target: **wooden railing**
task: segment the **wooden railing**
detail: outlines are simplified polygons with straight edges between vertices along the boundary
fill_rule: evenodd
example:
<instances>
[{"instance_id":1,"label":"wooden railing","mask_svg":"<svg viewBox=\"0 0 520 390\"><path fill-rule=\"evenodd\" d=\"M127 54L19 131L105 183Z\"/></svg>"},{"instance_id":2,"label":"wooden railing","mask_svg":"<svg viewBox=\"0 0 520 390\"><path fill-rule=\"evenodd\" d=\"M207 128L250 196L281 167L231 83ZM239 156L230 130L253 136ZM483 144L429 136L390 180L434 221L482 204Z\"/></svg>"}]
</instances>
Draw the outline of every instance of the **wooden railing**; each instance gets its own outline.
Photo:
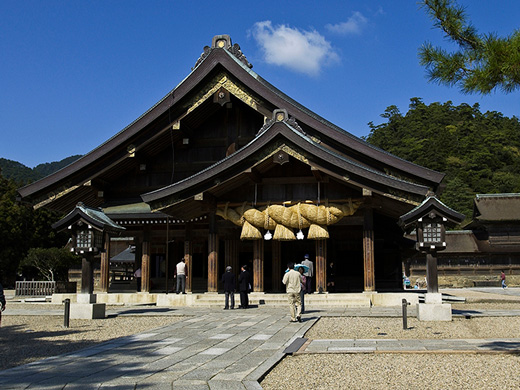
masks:
<instances>
[{"instance_id":1,"label":"wooden railing","mask_svg":"<svg viewBox=\"0 0 520 390\"><path fill-rule=\"evenodd\" d=\"M15 288L15 296L47 296L51 295L55 292L56 288L56 281L17 281Z\"/></svg>"}]
</instances>

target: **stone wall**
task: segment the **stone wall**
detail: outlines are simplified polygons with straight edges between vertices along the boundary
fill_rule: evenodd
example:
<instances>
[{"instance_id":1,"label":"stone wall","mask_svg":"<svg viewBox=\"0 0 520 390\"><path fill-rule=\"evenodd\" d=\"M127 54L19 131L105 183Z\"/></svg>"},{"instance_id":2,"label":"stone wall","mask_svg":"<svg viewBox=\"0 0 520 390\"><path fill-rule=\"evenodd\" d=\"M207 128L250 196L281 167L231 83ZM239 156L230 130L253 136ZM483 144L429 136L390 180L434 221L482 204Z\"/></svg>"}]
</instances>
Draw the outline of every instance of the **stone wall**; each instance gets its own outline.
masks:
<instances>
[{"instance_id":1,"label":"stone wall","mask_svg":"<svg viewBox=\"0 0 520 390\"><path fill-rule=\"evenodd\" d=\"M506 273L506 285L512 287L520 287L520 265L502 265L480 266L438 266L438 283L440 288L448 288L452 287L456 288L467 287L501 287L500 275L502 270ZM424 265L412 265L410 268L410 274L409 278L411 282L412 286L418 281L421 283L424 279L426 275L426 269Z\"/></svg>"}]
</instances>

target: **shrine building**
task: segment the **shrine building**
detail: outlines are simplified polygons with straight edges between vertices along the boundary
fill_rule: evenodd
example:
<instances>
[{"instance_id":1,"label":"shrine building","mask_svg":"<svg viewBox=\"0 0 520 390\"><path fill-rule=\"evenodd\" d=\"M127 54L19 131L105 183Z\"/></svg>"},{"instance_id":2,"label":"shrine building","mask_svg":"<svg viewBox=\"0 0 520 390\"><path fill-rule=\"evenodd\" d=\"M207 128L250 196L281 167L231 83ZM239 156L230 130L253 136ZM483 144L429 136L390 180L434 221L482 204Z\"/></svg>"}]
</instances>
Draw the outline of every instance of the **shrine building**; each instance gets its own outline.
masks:
<instances>
[{"instance_id":1,"label":"shrine building","mask_svg":"<svg viewBox=\"0 0 520 390\"><path fill-rule=\"evenodd\" d=\"M298 103L256 74L240 49L227 35L218 35L206 47L189 74L161 100L136 120L104 143L65 168L45 178L19 189L20 196L36 208L45 207L67 214L80 202L90 208L100 208L110 218L126 229L124 235L135 248L135 263L131 271L141 268L141 292L167 291L167 281L172 281L175 264L183 257L188 267L187 290L193 292L217 292L226 266L231 265L236 273L246 264L253 275L253 292L284 292L281 280L288 262L301 262L307 253L315 265L315 292L327 292L334 277L334 292L370 292L402 289L402 255L406 241L397 222L400 217L421 203L429 191L437 193L444 174L408 162L375 147L341 129ZM110 259L118 254L112 248L121 246L108 239L100 261L100 292L110 292L113 284Z\"/></svg>"}]
</instances>

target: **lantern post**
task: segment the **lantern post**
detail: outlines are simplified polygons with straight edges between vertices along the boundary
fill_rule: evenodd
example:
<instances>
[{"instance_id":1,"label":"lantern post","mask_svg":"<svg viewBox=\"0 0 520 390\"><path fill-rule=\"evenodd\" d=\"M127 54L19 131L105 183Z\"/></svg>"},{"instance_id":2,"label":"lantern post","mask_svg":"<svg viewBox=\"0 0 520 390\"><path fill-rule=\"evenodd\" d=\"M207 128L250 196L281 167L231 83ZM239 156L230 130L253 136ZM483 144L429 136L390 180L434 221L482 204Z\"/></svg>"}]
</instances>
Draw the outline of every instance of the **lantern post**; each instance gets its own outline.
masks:
<instances>
[{"instance_id":1,"label":"lantern post","mask_svg":"<svg viewBox=\"0 0 520 390\"><path fill-rule=\"evenodd\" d=\"M438 290L438 279L437 256L438 252L446 249L446 227L452 227L462 222L466 216L453 210L442 203L433 193L429 193L423 203L399 218L399 224L405 232L409 233L415 230L416 236L416 249L426 255L426 265L427 273L426 277L427 285L427 291L424 304L419 303L417 306L417 316L420 321L451 321L451 304L442 304L442 295Z\"/></svg>"},{"instance_id":2,"label":"lantern post","mask_svg":"<svg viewBox=\"0 0 520 390\"><path fill-rule=\"evenodd\" d=\"M105 303L96 303L96 294L93 294L93 263L98 256L104 251L104 239L110 234L119 234L126 229L120 226L109 218L101 209L97 209L86 207L81 201L69 214L51 226L58 231L63 231L67 230L71 233L70 250L78 255L82 257L81 290L77 296L76 303L71 304L70 313L70 318L75 319L86 319L105 318Z\"/></svg>"}]
</instances>

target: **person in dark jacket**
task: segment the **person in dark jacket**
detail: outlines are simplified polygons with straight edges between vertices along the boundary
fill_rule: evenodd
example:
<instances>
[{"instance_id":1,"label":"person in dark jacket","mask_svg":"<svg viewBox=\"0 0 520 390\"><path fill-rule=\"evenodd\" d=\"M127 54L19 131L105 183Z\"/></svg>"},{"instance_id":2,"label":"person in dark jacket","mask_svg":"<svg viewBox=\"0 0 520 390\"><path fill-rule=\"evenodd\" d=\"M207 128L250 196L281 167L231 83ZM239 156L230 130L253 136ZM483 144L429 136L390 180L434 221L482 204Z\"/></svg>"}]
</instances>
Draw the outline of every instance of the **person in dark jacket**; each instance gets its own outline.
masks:
<instances>
[{"instance_id":1,"label":"person in dark jacket","mask_svg":"<svg viewBox=\"0 0 520 390\"><path fill-rule=\"evenodd\" d=\"M5 298L3 286L0 283L0 302L1 306L0 310L3 311L5 310L6 304L6 300Z\"/></svg>"},{"instance_id":2,"label":"person in dark jacket","mask_svg":"<svg viewBox=\"0 0 520 390\"><path fill-rule=\"evenodd\" d=\"M241 267L241 272L238 278L239 287L240 295L240 304L241 302L240 309L247 309L249 306L248 294L250 289L250 275L247 270L247 266L245 265Z\"/></svg>"},{"instance_id":3,"label":"person in dark jacket","mask_svg":"<svg viewBox=\"0 0 520 390\"><path fill-rule=\"evenodd\" d=\"M1 323L1 312L5 310L6 306L6 300L5 298L3 286L0 283L0 306L1 304L0 313L0 325Z\"/></svg>"},{"instance_id":4,"label":"person in dark jacket","mask_svg":"<svg viewBox=\"0 0 520 390\"><path fill-rule=\"evenodd\" d=\"M234 309L235 301L234 295L235 291L235 275L232 271L232 267L227 265L226 271L222 276L222 282L224 287L225 299L225 306L223 310ZM231 304L229 307L229 300L231 300Z\"/></svg>"}]
</instances>

